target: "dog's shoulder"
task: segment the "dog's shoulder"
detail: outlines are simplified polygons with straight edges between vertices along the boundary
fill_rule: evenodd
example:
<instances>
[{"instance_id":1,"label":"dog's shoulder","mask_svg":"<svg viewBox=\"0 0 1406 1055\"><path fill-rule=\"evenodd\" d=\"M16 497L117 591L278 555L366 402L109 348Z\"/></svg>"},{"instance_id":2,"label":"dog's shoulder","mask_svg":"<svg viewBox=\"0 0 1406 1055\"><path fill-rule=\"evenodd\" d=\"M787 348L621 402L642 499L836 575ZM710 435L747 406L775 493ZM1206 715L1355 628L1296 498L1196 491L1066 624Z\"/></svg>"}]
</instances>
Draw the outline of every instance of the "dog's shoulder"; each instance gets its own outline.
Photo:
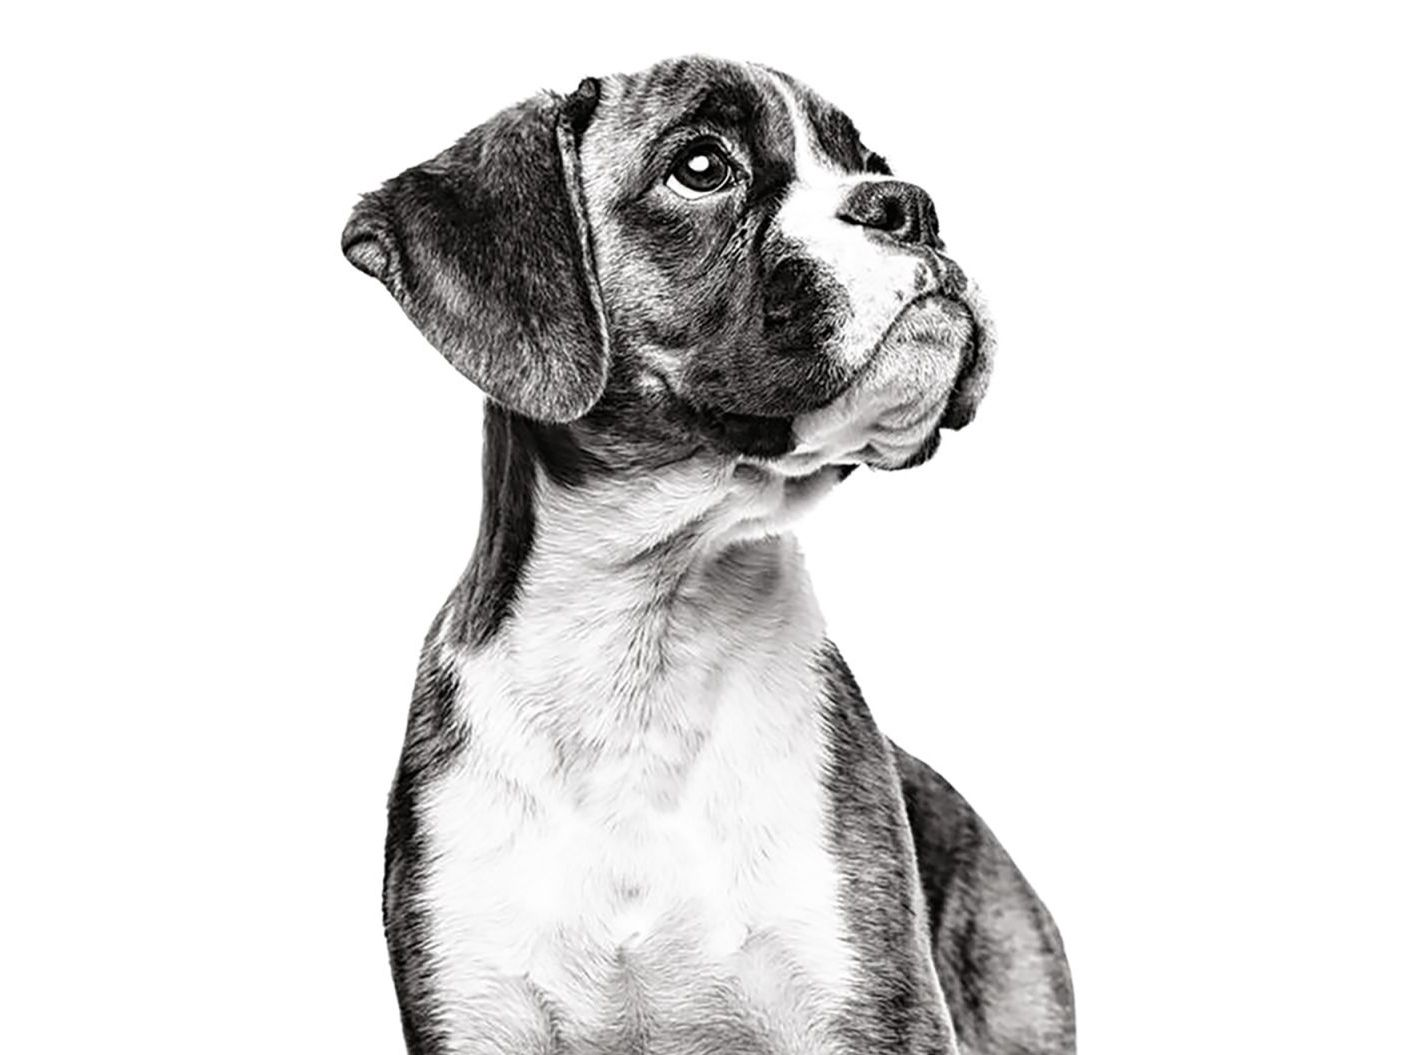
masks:
<instances>
[{"instance_id":1,"label":"dog's shoulder","mask_svg":"<svg viewBox=\"0 0 1406 1055\"><path fill-rule=\"evenodd\" d=\"M822 687L829 756L825 788L831 813L831 844L842 878L842 900L856 957L867 966L864 991L850 1013L856 1050L906 1050L914 1038L923 1038L911 1050L950 1051L952 1029L932 957L920 883L893 750L877 727L856 681L836 646L827 641L815 656Z\"/></svg>"},{"instance_id":2,"label":"dog's shoulder","mask_svg":"<svg viewBox=\"0 0 1406 1055\"><path fill-rule=\"evenodd\" d=\"M1073 993L1061 939L1052 917L995 836L964 797L941 775L882 735L840 651L828 642L817 658L827 698L826 717L831 736L829 789L835 814L836 848L841 860L857 939L870 958L890 963L904 960L903 920L919 920L956 1033L968 1050L1074 1051ZM915 866L914 890L909 885L903 860ZM911 965L903 977L922 977Z\"/></svg>"},{"instance_id":3,"label":"dog's shoulder","mask_svg":"<svg viewBox=\"0 0 1406 1055\"><path fill-rule=\"evenodd\" d=\"M1054 920L1009 855L964 797L945 779L921 761L891 743L913 841L938 973L959 1036L976 1050L1021 1050L1057 1052L1074 1051L1074 1016L1072 986L1062 941Z\"/></svg>"}]
</instances>

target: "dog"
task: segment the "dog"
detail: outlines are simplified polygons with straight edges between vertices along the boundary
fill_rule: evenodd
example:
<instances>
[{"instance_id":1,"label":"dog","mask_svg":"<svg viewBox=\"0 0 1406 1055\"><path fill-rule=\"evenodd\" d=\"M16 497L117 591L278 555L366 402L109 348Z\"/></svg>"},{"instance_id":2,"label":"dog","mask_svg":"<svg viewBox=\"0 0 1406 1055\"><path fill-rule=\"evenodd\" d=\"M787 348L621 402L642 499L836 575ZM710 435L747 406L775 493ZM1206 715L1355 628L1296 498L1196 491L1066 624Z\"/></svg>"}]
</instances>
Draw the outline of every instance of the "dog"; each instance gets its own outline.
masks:
<instances>
[{"instance_id":1,"label":"dog","mask_svg":"<svg viewBox=\"0 0 1406 1055\"><path fill-rule=\"evenodd\" d=\"M865 145L850 118L793 78L763 66L692 57L538 96L507 110L360 200L342 236L345 256L385 285L430 343L484 392L483 501L477 548L426 637L389 811L383 913L407 1049L412 1053L827 1054L1074 1052L1073 993L1060 937L1050 916L981 819L943 779L880 734L851 674L827 635L789 524L860 466L896 470L920 465L975 413L990 372L995 339L980 296L944 248L932 199Z\"/></svg>"}]
</instances>

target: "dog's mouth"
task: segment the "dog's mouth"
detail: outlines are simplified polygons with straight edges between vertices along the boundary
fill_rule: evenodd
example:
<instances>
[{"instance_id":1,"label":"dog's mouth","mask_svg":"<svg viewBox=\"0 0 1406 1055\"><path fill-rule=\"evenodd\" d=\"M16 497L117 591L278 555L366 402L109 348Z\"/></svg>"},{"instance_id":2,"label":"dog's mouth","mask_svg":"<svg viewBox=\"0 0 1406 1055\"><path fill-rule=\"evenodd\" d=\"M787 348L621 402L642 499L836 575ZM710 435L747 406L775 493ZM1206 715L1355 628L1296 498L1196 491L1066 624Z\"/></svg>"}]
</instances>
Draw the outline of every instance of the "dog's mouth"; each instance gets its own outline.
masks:
<instances>
[{"instance_id":1,"label":"dog's mouth","mask_svg":"<svg viewBox=\"0 0 1406 1055\"><path fill-rule=\"evenodd\" d=\"M789 477L807 476L826 466L866 466L892 470L913 467L929 459L936 452L943 428L957 428L970 419L972 409L961 404L965 382L984 363L986 332L979 309L966 299L926 292L900 308L844 391L826 406L797 416L791 423L793 447L765 458L766 467Z\"/></svg>"},{"instance_id":2,"label":"dog's mouth","mask_svg":"<svg viewBox=\"0 0 1406 1055\"><path fill-rule=\"evenodd\" d=\"M828 401L790 414L747 414L693 400L679 400L693 427L707 438L714 449L728 452L744 463L791 480L807 477L826 467L848 467L843 475L860 465L889 470L913 467L931 458L939 445L942 431L960 428L972 418L989 370L990 329L979 293L964 281L959 288L919 290L897 309L880 334L870 340L867 350L850 358L860 364Z\"/></svg>"}]
</instances>

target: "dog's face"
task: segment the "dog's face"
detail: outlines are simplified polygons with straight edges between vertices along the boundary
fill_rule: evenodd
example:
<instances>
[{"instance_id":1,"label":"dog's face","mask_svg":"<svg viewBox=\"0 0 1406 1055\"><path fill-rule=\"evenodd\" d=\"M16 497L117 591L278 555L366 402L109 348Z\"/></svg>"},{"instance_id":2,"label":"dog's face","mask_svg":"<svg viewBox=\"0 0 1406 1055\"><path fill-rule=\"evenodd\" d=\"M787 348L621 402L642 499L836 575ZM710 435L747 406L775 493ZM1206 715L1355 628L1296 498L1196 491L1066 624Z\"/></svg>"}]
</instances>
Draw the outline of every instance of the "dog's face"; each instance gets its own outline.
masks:
<instances>
[{"instance_id":1,"label":"dog's face","mask_svg":"<svg viewBox=\"0 0 1406 1055\"><path fill-rule=\"evenodd\" d=\"M690 57L662 63L643 73L587 82L567 99L540 98L500 115L430 162L402 174L363 202L348 227L343 246L354 263L383 280L434 344L500 403L558 429L592 465L623 471L655 467L702 454L760 464L792 477L829 465L865 464L891 469L917 464L933 454L941 427L958 428L970 418L986 384L992 349L990 329L972 287L944 250L932 201L921 188L893 177L845 115L796 82L763 67Z\"/></svg>"}]
</instances>

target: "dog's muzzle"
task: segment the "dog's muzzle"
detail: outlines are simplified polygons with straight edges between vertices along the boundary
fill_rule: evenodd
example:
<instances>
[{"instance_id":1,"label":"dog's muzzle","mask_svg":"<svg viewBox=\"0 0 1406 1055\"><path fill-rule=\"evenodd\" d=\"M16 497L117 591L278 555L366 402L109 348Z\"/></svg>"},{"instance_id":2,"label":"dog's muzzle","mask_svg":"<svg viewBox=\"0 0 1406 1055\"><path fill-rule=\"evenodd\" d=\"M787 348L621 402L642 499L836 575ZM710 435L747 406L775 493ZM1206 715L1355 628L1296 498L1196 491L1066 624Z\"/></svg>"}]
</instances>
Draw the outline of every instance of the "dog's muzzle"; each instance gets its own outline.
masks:
<instances>
[{"instance_id":1,"label":"dog's muzzle","mask_svg":"<svg viewBox=\"0 0 1406 1055\"><path fill-rule=\"evenodd\" d=\"M903 469L925 462L937 450L941 428L960 428L972 418L983 388L990 358L990 329L980 297L956 265L936 253L915 258L914 293L875 344L865 362L843 393L828 405L795 419L796 448L778 467L784 472L813 470L823 464L863 464L882 469Z\"/></svg>"}]
</instances>

